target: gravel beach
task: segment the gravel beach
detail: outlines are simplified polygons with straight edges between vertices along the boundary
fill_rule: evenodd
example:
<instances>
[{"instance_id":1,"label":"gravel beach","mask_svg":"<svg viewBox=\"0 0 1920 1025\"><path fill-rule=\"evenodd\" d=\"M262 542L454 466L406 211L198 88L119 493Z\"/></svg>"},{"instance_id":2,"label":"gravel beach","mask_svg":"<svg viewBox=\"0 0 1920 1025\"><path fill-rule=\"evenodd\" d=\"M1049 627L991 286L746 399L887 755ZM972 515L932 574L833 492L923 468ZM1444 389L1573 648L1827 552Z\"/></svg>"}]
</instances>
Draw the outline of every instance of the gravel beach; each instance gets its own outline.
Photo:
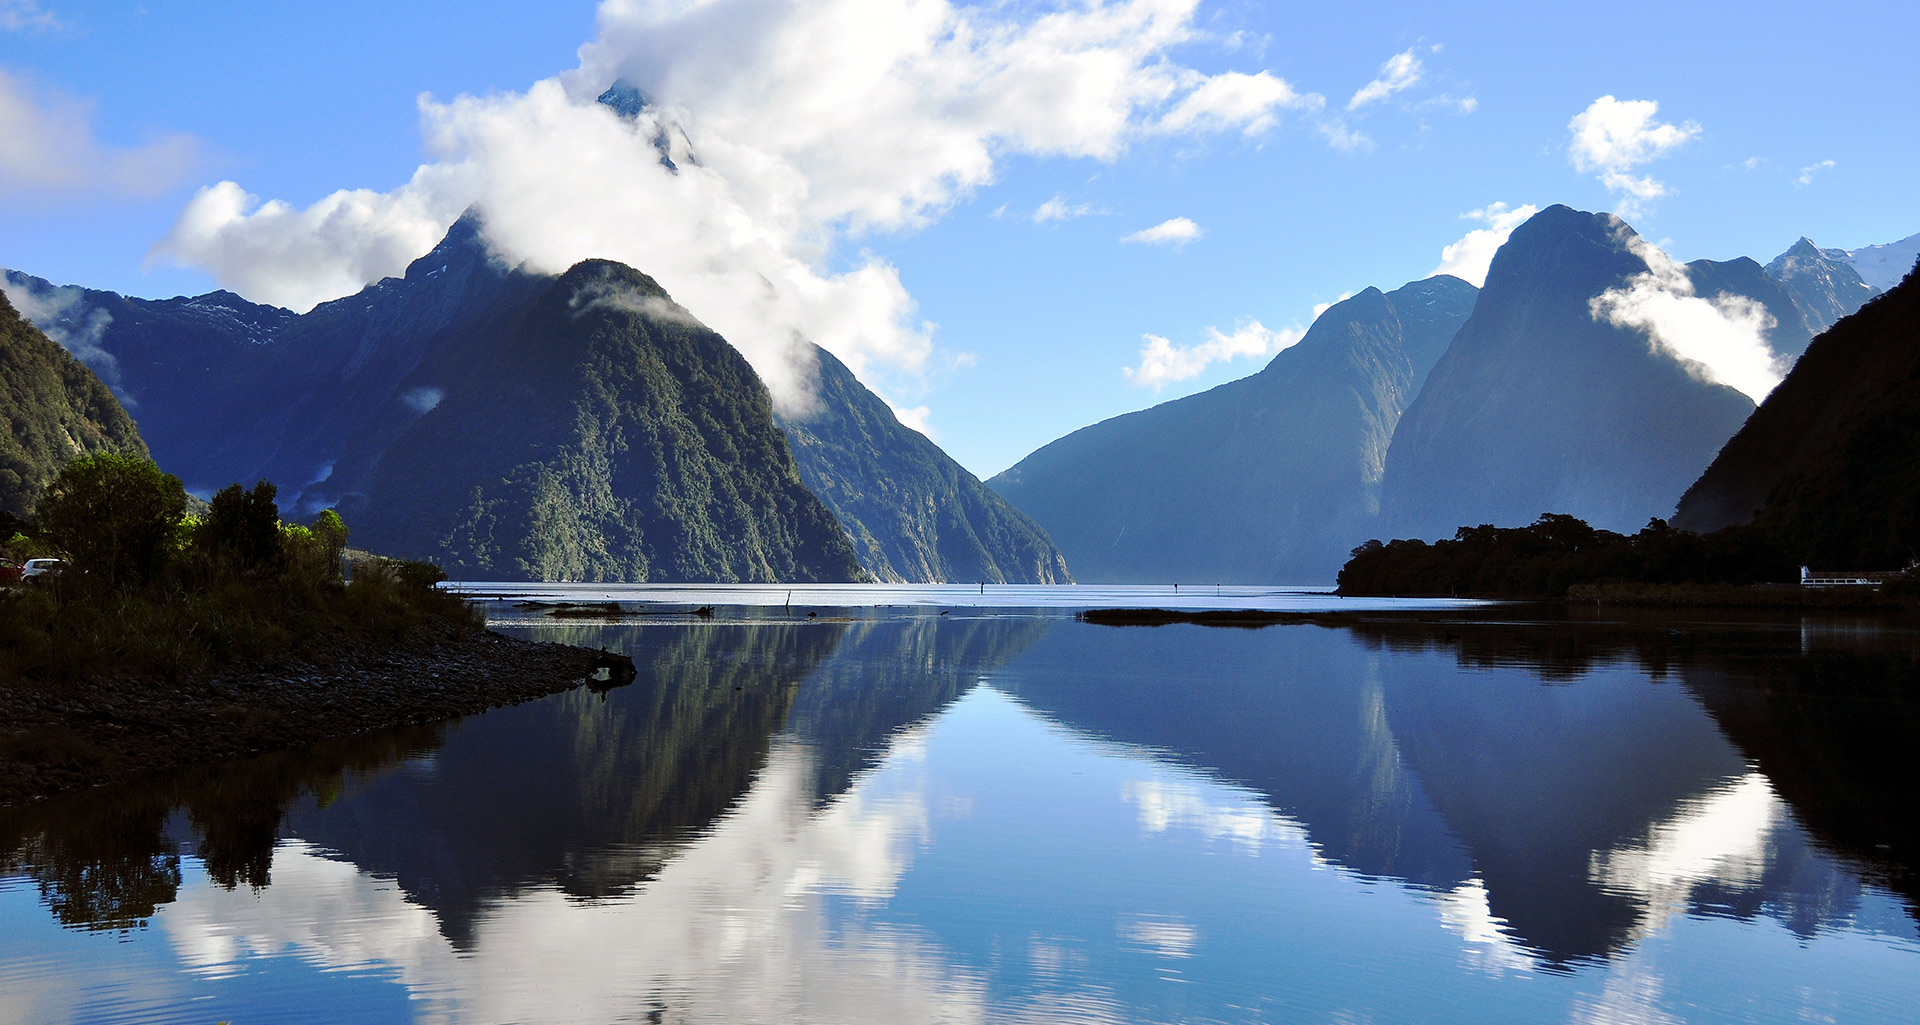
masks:
<instances>
[{"instance_id":1,"label":"gravel beach","mask_svg":"<svg viewBox=\"0 0 1920 1025\"><path fill-rule=\"evenodd\" d=\"M598 652L564 645L519 640L484 631L467 639L398 647L348 646L318 660L237 669L177 683L129 679L92 680L64 686L0 683L0 806L36 800L53 794L116 782L167 769L392 727L440 721L532 699L580 685L593 668Z\"/></svg>"}]
</instances>

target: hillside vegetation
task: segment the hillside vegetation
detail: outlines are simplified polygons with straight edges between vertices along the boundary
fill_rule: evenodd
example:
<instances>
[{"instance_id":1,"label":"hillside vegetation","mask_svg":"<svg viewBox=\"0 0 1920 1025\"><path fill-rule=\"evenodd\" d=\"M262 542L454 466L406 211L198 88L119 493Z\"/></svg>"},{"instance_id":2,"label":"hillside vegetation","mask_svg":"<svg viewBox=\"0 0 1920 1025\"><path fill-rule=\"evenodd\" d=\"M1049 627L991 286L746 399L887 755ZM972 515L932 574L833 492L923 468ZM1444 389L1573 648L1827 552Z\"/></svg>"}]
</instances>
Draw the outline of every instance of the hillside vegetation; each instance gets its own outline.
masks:
<instances>
[{"instance_id":1,"label":"hillside vegetation","mask_svg":"<svg viewBox=\"0 0 1920 1025\"><path fill-rule=\"evenodd\" d=\"M132 419L94 373L21 316L0 292L0 421L8 428L0 433L0 513L22 518L30 517L47 482L75 455L112 452L144 457L149 453Z\"/></svg>"}]
</instances>

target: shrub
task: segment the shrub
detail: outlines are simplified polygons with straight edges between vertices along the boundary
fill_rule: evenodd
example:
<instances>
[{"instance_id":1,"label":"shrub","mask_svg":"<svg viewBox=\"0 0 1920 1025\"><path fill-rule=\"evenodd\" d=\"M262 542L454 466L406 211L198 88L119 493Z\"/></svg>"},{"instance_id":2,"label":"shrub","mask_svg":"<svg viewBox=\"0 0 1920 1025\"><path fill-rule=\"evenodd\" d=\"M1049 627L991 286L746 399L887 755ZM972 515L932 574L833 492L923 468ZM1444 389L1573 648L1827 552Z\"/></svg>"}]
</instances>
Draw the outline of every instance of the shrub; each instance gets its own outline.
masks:
<instances>
[{"instance_id":1,"label":"shrub","mask_svg":"<svg viewBox=\"0 0 1920 1025\"><path fill-rule=\"evenodd\" d=\"M186 509L186 495L179 478L163 472L149 460L110 452L77 457L60 470L49 484L36 513L40 535L48 545L65 553L75 569L97 575L109 587L146 582L156 574L173 534Z\"/></svg>"}]
</instances>

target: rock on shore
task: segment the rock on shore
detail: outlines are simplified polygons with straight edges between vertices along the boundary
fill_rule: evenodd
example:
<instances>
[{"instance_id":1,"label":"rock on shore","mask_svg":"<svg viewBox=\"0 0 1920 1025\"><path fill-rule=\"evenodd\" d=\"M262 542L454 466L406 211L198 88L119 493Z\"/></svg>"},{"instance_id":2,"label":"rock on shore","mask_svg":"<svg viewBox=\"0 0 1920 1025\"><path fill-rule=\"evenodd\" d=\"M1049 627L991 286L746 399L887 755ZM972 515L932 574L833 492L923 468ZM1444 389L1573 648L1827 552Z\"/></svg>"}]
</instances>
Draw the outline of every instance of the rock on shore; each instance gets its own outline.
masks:
<instances>
[{"instance_id":1,"label":"rock on shore","mask_svg":"<svg viewBox=\"0 0 1920 1025\"><path fill-rule=\"evenodd\" d=\"M0 807L184 765L212 761L379 729L437 721L522 702L580 685L592 669L597 652L570 646L513 639L489 632L465 639L390 648L355 646L329 653L325 659L227 671L207 678L176 683L148 680L92 680L69 686L0 684Z\"/></svg>"}]
</instances>

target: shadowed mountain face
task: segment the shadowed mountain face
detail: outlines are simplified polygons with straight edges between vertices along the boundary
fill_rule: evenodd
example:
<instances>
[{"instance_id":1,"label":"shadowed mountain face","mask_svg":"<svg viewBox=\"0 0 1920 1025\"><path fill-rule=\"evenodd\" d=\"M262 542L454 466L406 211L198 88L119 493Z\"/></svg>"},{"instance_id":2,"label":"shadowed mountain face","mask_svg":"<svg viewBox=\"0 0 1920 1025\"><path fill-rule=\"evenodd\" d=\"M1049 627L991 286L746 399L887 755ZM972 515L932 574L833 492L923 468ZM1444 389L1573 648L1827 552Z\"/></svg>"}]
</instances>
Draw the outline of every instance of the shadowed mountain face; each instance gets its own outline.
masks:
<instances>
[{"instance_id":1,"label":"shadowed mountain face","mask_svg":"<svg viewBox=\"0 0 1920 1025\"><path fill-rule=\"evenodd\" d=\"M620 264L588 260L556 279L514 273L487 315L446 338L393 387L409 417L364 422L317 491L338 504L360 543L383 552L436 559L456 575L485 578L657 581L850 580L860 575L846 536L824 506L802 484L763 385L739 352L676 305L650 278Z\"/></svg>"},{"instance_id":2,"label":"shadowed mountain face","mask_svg":"<svg viewBox=\"0 0 1920 1025\"><path fill-rule=\"evenodd\" d=\"M1798 549L1802 558L1827 566L1894 567L1906 563L1920 547L1920 344L1920 284L1912 276L1821 335L1683 497L1674 523L1690 530L1707 531L1756 519Z\"/></svg>"},{"instance_id":3,"label":"shadowed mountain face","mask_svg":"<svg viewBox=\"0 0 1920 1025\"><path fill-rule=\"evenodd\" d=\"M1879 294L1880 290L1863 281L1844 251L1820 249L1803 236L1795 244L1765 267L1767 275L1780 282L1801 314L1809 331L1817 336Z\"/></svg>"},{"instance_id":4,"label":"shadowed mountain face","mask_svg":"<svg viewBox=\"0 0 1920 1025\"><path fill-rule=\"evenodd\" d=\"M1751 400L1731 388L1698 380L1676 359L1654 349L1646 335L1597 318L1590 301L1649 268L1628 248L1635 234L1616 217L1553 206L1518 227L1496 256L1474 310L1400 421L1387 457L1382 490L1383 527L1394 537L1450 537L1460 525L1529 523L1544 512L1570 513L1598 527L1629 532L1672 512L1673 502L1753 409ZM1750 260L1688 267L1697 295L1712 296L1731 278L1757 278L1778 302L1784 295ZM1803 330L1796 310L1768 308L1778 324Z\"/></svg>"},{"instance_id":5,"label":"shadowed mountain face","mask_svg":"<svg viewBox=\"0 0 1920 1025\"><path fill-rule=\"evenodd\" d=\"M95 373L19 315L5 296L0 294L0 426L0 512L27 519L52 475L76 455L113 452L146 456L147 450L131 418Z\"/></svg>"},{"instance_id":6,"label":"shadowed mountain face","mask_svg":"<svg viewBox=\"0 0 1920 1025\"><path fill-rule=\"evenodd\" d=\"M851 536L862 567L877 580L892 582L1072 583L1067 564L1042 528L986 486L922 434L901 424L885 401L861 384L839 359L817 346L818 390L817 411L800 418L780 418L804 483L828 505Z\"/></svg>"},{"instance_id":7,"label":"shadowed mountain face","mask_svg":"<svg viewBox=\"0 0 1920 1025\"><path fill-rule=\"evenodd\" d=\"M775 426L763 385L740 357L644 276L569 283L571 299L550 300L558 279L505 269L492 259L472 213L405 273L300 315L221 294L154 302L71 288L8 272L9 288L26 291L82 358L103 371L155 433L155 458L198 491L265 478L280 484L283 507L303 516L338 505L363 546L446 561L452 571L493 576L641 580L839 580L861 575L849 552L881 580L1055 582L1071 579L1045 533L919 434L899 425L888 406L822 350L822 402L816 416ZM569 302L565 317L531 310Z\"/></svg>"},{"instance_id":8,"label":"shadowed mountain face","mask_svg":"<svg viewBox=\"0 0 1920 1025\"><path fill-rule=\"evenodd\" d=\"M1371 531L1385 455L1402 411L1475 303L1476 289L1459 279L1439 275L1384 294L1373 287L1326 310L1299 343L1279 354L1260 373L1195 395L1098 423L1045 446L988 483L1045 527L1082 581L1304 583L1330 581L1351 547Z\"/></svg>"}]
</instances>

